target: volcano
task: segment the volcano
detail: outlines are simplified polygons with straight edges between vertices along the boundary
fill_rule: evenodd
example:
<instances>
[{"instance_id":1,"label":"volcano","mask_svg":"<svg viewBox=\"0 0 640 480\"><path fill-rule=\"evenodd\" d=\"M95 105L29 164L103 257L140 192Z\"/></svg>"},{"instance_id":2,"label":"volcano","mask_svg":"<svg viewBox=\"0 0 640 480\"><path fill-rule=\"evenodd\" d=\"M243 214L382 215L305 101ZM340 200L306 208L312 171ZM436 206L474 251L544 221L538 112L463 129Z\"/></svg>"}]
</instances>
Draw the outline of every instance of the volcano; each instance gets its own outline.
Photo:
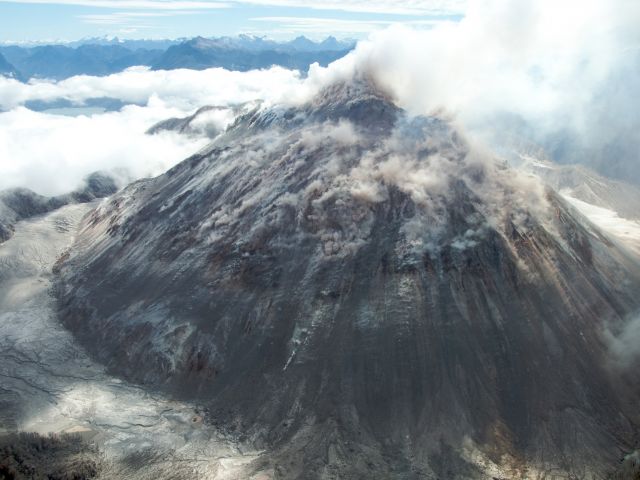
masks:
<instances>
[{"instance_id":1,"label":"volcano","mask_svg":"<svg viewBox=\"0 0 640 480\"><path fill-rule=\"evenodd\" d=\"M638 383L628 381L630 373L616 370L604 331L622 325L639 307L640 270L637 258L612 242L553 191L493 158L442 117L410 117L368 78L330 84L308 102L293 106L262 106L240 117L206 148L157 178L136 182L105 201L86 217L73 247L58 264L57 296L60 318L90 353L114 372L144 386L207 405L206 421L265 452L248 467L246 478L310 479L525 478L602 477L614 469L625 453L637 448L640 419L637 409Z\"/></svg>"}]
</instances>

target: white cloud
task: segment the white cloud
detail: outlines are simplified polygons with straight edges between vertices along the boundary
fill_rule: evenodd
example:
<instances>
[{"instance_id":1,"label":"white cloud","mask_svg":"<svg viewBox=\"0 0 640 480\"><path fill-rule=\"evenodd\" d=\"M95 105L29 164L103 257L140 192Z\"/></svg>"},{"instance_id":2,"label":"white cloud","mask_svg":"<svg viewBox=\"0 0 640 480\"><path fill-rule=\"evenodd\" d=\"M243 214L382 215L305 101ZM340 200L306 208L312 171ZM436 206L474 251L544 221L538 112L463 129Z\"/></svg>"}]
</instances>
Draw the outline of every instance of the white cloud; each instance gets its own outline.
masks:
<instances>
[{"instance_id":1,"label":"white cloud","mask_svg":"<svg viewBox=\"0 0 640 480\"><path fill-rule=\"evenodd\" d=\"M225 105L260 99L276 101L284 99L302 83L299 73L278 67L247 72L237 72L216 68L200 71L182 69L167 71L151 71L146 67L133 67L120 73L102 77L81 75L57 82L42 80L33 80L25 84L0 76L0 109L10 109L30 101L49 101L64 99L79 104L89 99L106 97L121 100L128 103L146 104L153 96L157 96L171 106L187 111L205 105Z\"/></svg>"},{"instance_id":2,"label":"white cloud","mask_svg":"<svg viewBox=\"0 0 640 480\"><path fill-rule=\"evenodd\" d=\"M117 112L87 116L70 117L34 112L22 107L0 114L0 190L12 187L28 187L41 194L52 195L68 192L78 187L83 177L97 169L124 175L128 180L162 173L179 161L192 154L205 144L204 140L195 141L172 133L151 136L145 134L146 129L157 120L180 112L156 102L147 107L129 106Z\"/></svg>"},{"instance_id":3,"label":"white cloud","mask_svg":"<svg viewBox=\"0 0 640 480\"><path fill-rule=\"evenodd\" d=\"M183 10L173 10L169 11L137 12L117 12L106 14L91 14L79 15L76 17L87 23L101 25L121 25L129 23L133 21L138 21L148 19L153 19L161 17L170 17L182 15L192 15L199 14L199 11ZM145 27L150 27L150 25L145 25Z\"/></svg>"},{"instance_id":4,"label":"white cloud","mask_svg":"<svg viewBox=\"0 0 640 480\"><path fill-rule=\"evenodd\" d=\"M416 31L397 25L382 32L376 32L366 41L360 43L355 52L326 69L316 68L314 74L319 77L349 76L358 71L373 75L380 85L394 93L401 105L415 112L426 113L442 108L461 114L478 100L483 105L501 103L534 113L551 113L559 103L578 105L588 100L596 83L605 80L620 57L619 33L630 34L639 19L638 8L628 10L636 16L625 17L625 12L618 10L620 4L629 5L623 0L618 2L590 1L577 3L569 1L559 5L550 0L492 1L475 2L461 22L445 22L428 31Z\"/></svg>"},{"instance_id":5,"label":"white cloud","mask_svg":"<svg viewBox=\"0 0 640 480\"><path fill-rule=\"evenodd\" d=\"M206 140L189 138L170 133L149 136L144 133L149 127L166 118L185 116L204 105L228 106L258 99L268 102L279 101L303 83L298 73L278 68L244 73L215 69L202 71L182 70L153 72L145 68L134 68L121 73L105 77L78 76L59 82L38 80L25 85L0 76L0 108L8 110L0 114L0 190L11 187L29 187L42 194L59 194L76 188L84 176L96 170L125 169L132 179L159 174L205 145ZM69 117L33 112L21 106L31 100L51 101L65 99L79 105L89 98L109 97L140 105L130 105L117 112L76 117ZM193 127L206 133L209 121L219 129L234 119L227 109L198 117Z\"/></svg>"},{"instance_id":6,"label":"white cloud","mask_svg":"<svg viewBox=\"0 0 640 480\"><path fill-rule=\"evenodd\" d=\"M633 0L596 0L556 2L552 0L480 0L471 4L460 22L442 22L427 30L414 30L397 25L372 34L368 40L360 42L355 51L326 68L312 67L307 85L310 92L330 82L358 75L368 75L382 88L390 92L399 105L414 113L428 114L445 111L469 128L495 139L505 135L503 127L515 128L507 119L513 118L524 125L535 141L554 147L554 135L564 139L574 135L578 146L595 157L622 149L623 156L605 159L610 163L622 163L636 169L640 181L640 166L632 167L633 153L640 151L640 113L631 99L640 97L640 57L637 52L640 41L640 2Z\"/></svg>"}]
</instances>

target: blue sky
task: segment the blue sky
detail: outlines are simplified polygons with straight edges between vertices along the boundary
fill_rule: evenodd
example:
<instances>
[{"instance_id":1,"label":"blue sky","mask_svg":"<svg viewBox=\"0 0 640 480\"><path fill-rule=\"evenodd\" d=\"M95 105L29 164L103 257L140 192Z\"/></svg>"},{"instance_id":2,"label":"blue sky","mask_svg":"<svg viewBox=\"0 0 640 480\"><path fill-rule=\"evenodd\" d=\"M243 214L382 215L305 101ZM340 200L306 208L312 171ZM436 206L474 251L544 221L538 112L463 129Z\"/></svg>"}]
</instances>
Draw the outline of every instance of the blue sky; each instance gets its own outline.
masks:
<instances>
[{"instance_id":1,"label":"blue sky","mask_svg":"<svg viewBox=\"0 0 640 480\"><path fill-rule=\"evenodd\" d=\"M403 23L418 28L429 28L434 22L459 19L464 11L465 0L410 0L404 1L382 0L338 0L316 1L286 0L243 0L239 1L213 0L18 0L0 1L0 42L72 40L96 36L117 36L123 38L169 38L247 34L262 35L277 39L289 39L301 34L317 39L332 35L342 38L357 38L393 23Z\"/></svg>"}]
</instances>

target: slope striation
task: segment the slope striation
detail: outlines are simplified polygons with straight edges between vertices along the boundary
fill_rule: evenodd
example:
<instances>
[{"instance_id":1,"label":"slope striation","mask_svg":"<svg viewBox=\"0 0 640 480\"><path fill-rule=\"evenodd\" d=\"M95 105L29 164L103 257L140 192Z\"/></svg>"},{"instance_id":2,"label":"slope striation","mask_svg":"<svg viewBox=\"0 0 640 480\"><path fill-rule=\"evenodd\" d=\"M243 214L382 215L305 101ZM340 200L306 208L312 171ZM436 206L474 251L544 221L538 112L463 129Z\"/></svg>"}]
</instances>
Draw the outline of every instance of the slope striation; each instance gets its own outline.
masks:
<instances>
[{"instance_id":1,"label":"slope striation","mask_svg":"<svg viewBox=\"0 0 640 480\"><path fill-rule=\"evenodd\" d=\"M208 420L239 435L267 453L253 464L254 471L275 478L542 478L548 475L604 476L638 440L637 383L625 382L627 373L613 371L604 328L620 326L639 306L640 271L636 262L552 191L502 164L466 140L453 126L438 117L409 117L366 77L332 84L303 106L260 108L242 116L207 148L157 178L134 183L99 206L86 218L69 258L60 267L58 294L60 317L92 354L114 372L145 385L208 403Z\"/></svg>"}]
</instances>

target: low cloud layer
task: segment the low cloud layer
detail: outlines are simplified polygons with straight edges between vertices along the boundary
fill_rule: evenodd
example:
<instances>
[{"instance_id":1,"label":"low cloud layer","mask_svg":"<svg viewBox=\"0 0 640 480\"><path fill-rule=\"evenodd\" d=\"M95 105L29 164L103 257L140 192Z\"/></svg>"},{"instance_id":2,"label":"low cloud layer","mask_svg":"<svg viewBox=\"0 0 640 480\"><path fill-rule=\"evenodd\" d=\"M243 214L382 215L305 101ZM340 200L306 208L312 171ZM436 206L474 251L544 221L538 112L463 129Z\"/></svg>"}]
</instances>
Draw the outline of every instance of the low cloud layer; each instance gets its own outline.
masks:
<instances>
[{"instance_id":1,"label":"low cloud layer","mask_svg":"<svg viewBox=\"0 0 640 480\"><path fill-rule=\"evenodd\" d=\"M40 194L53 195L68 192L78 187L85 176L94 171L102 170L114 173L124 182L141 177L159 174L197 150L205 144L170 132L152 136L144 134L150 123L175 111L160 105L146 107L128 106L118 112L90 116L68 117L34 112L22 107L0 114L0 190L13 187L28 187Z\"/></svg>"},{"instance_id":2,"label":"low cloud layer","mask_svg":"<svg viewBox=\"0 0 640 480\"><path fill-rule=\"evenodd\" d=\"M120 73L102 77L81 75L57 82L42 80L32 80L27 85L11 79L0 77L0 109L8 110L32 101L49 102L60 100L66 100L74 104L82 104L89 99L104 98L116 99L126 103L133 103L143 105L154 99L160 99L169 106L187 111L206 105L226 105L260 99L278 101L286 99L291 92L296 90L301 83L299 72L277 67L266 70L259 70L244 72L229 71L221 68L215 68L199 71L184 69L165 71L152 71L147 67L133 67Z\"/></svg>"},{"instance_id":3,"label":"low cloud layer","mask_svg":"<svg viewBox=\"0 0 640 480\"><path fill-rule=\"evenodd\" d=\"M182 70L154 72L144 68L133 68L121 73L105 77L78 76L59 82L40 80L26 84L0 77L0 108L5 110L0 116L0 190L13 187L27 187L46 195L65 193L79 186L83 177L96 170L105 170L118 173L127 180L159 174L204 146L207 125L200 125L206 120L219 130L234 119L229 110L219 110L197 119L196 126L203 131L203 138L184 137L169 131L147 136L146 131L157 122L173 117L184 117L204 105L230 106L257 99L270 103L284 99L288 92L297 90L302 82L298 73L280 68L243 73L216 69L202 71ZM22 106L30 102L54 102L62 100L81 106L87 100L107 97L131 104L116 112L73 117L34 112Z\"/></svg>"}]
</instances>

